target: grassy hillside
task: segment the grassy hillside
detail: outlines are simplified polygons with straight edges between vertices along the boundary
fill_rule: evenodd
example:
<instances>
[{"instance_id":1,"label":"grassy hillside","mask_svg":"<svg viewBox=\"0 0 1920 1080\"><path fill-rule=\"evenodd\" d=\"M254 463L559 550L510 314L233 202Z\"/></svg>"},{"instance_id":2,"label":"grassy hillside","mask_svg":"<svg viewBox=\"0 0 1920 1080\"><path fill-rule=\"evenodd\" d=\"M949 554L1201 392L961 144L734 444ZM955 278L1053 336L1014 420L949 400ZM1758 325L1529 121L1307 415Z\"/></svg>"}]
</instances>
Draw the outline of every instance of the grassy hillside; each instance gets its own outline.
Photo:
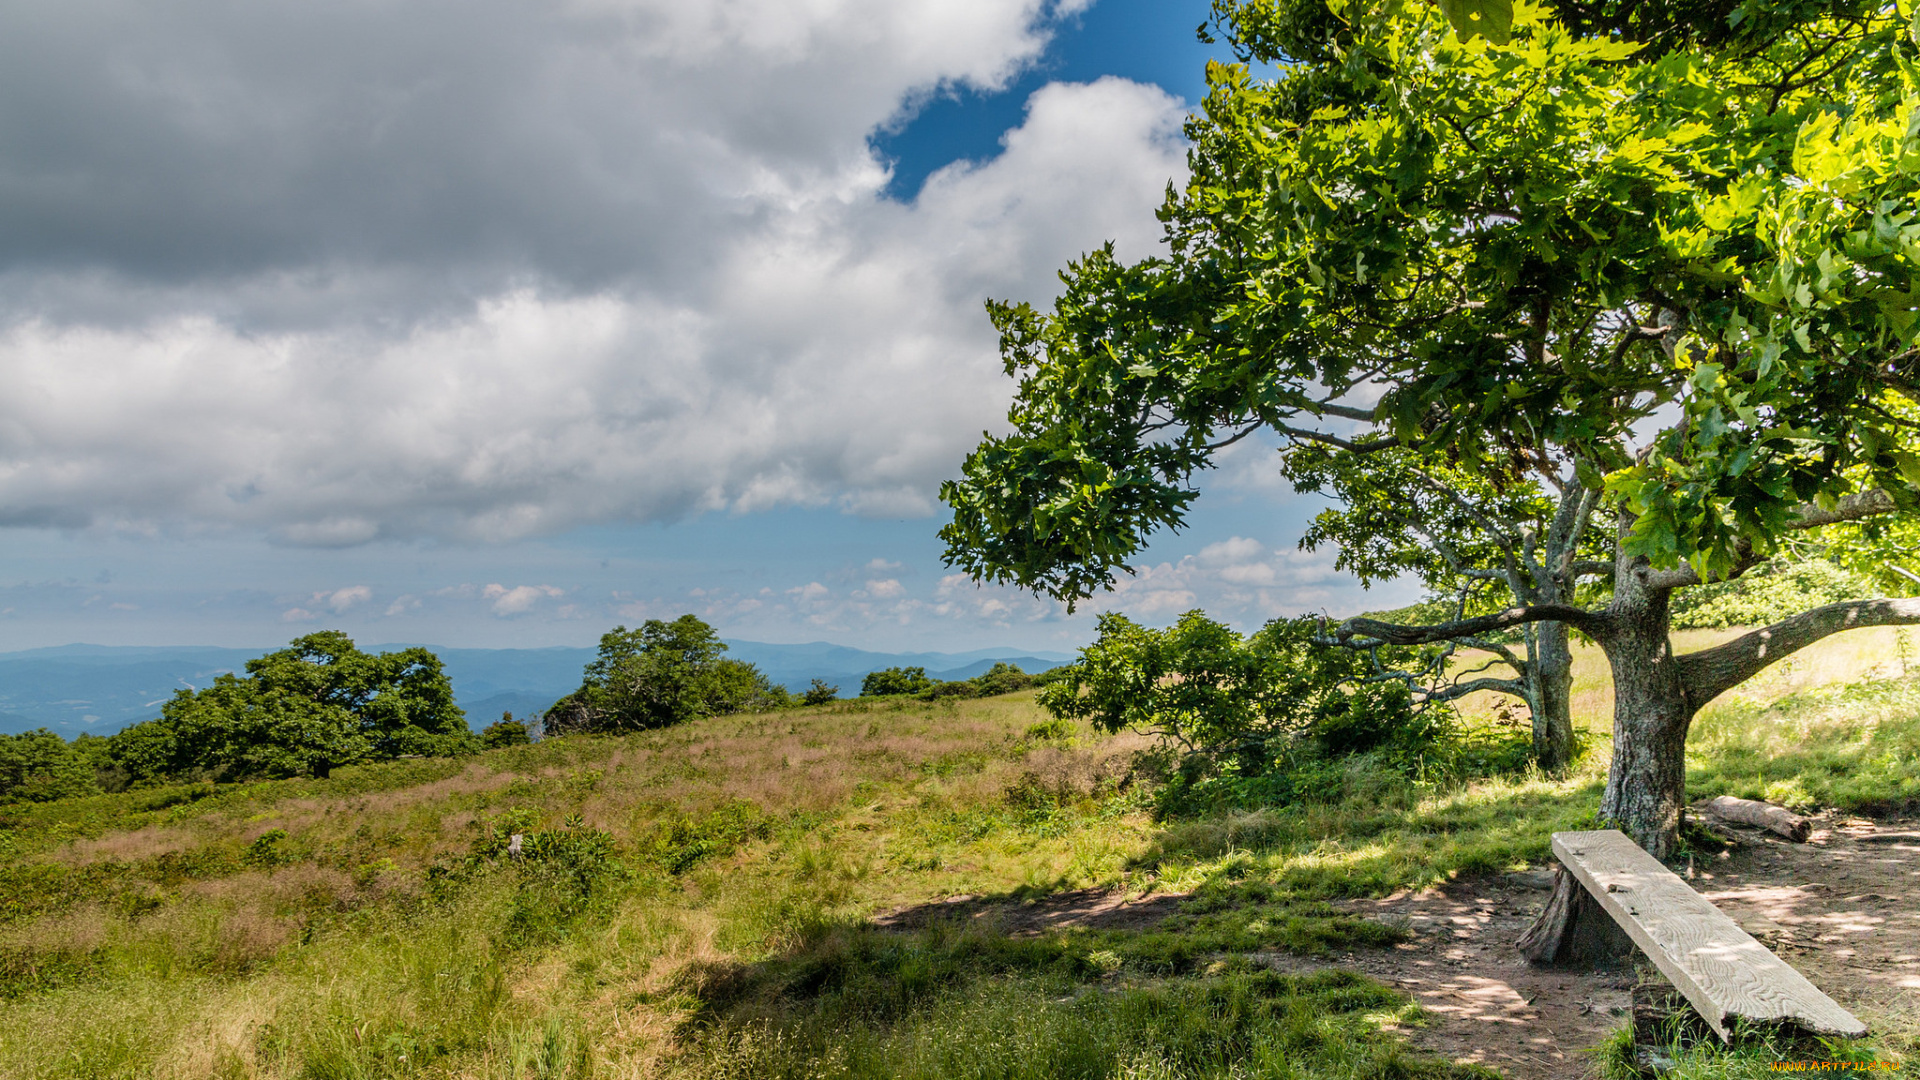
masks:
<instances>
[{"instance_id":1,"label":"grassy hillside","mask_svg":"<svg viewBox=\"0 0 1920 1080\"><path fill-rule=\"evenodd\" d=\"M1548 833L1591 816L1604 772L1605 744L1569 778L1516 777L1440 787L1354 764L1335 802L1156 825L1136 756L1144 742L1046 722L1027 694L963 702L852 702L783 714L725 717L632 737L565 739L458 760L414 760L337 771L331 779L157 789L0 811L0 1077L914 1077L1441 1076L1465 1071L1412 1056L1379 1025L1419 1021L1400 995L1351 975L1280 976L1246 959L1263 950L1321 953L1390 944L1400 931L1339 913L1324 901L1542 861ZM1725 701L1702 716L1694 741L1693 788L1883 813L1920 802L1920 685L1897 677L1895 642L1863 635L1839 682L1804 676L1827 662L1812 654L1768 695ZM908 929L876 929L870 916L965 894L1014 901L1082 887L1196 895L1161 927L1045 930L962 918L900 919ZM1593 657L1581 658L1585 722L1603 731Z\"/></svg>"}]
</instances>

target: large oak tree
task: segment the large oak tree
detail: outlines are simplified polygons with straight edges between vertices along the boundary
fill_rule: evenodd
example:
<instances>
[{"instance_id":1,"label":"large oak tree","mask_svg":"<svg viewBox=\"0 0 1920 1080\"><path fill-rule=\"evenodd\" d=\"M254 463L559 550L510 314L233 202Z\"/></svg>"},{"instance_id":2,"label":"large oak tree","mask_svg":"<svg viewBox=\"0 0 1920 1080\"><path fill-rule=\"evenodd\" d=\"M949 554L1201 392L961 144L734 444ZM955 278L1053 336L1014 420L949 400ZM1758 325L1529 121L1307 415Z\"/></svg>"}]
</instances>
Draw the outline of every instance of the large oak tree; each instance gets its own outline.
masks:
<instances>
[{"instance_id":1,"label":"large oak tree","mask_svg":"<svg viewBox=\"0 0 1920 1080\"><path fill-rule=\"evenodd\" d=\"M1675 656L1667 629L1674 590L1742 575L1801 531L1913 510L1920 474L1911 404L1920 381L1916 334L1920 127L1911 30L1890 8L1842 3L1729 5L1700 33L1659 5L1515 6L1506 41L1458 38L1437 9L1416 0L1219 0L1218 26L1249 58L1293 61L1268 81L1239 66L1210 66L1210 96L1189 124L1191 179L1163 205L1167 255L1127 264L1106 247L1071 265L1050 313L1016 302L989 305L1017 391L1008 434L987 437L946 488L948 560L975 575L1078 601L1104 589L1157 529L1179 527L1197 495L1194 478L1222 447L1264 430L1360 469L1391 456L1499 488L1538 481L1560 509L1541 527L1516 528L1517 596L1504 610L1422 627L1352 619L1328 638L1349 645L1456 641L1538 623L1572 627L1606 651L1617 691L1613 759L1600 811L1659 857L1674 851L1684 800L1684 742L1692 716L1707 702L1793 650L1847 627L1920 621L1920 600L1881 599L1826 606L1704 652ZM1586 559L1576 533L1598 543L1608 558Z\"/></svg>"}]
</instances>

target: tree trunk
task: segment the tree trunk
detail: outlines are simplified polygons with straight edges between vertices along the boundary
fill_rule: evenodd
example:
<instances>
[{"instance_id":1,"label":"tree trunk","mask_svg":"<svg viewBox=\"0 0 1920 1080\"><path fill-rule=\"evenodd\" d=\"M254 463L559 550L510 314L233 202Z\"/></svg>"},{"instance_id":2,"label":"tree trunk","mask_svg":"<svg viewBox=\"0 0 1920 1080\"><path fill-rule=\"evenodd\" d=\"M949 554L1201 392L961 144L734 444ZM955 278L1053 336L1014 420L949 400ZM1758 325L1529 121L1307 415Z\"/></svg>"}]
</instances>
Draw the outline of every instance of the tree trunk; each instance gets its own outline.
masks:
<instances>
[{"instance_id":1,"label":"tree trunk","mask_svg":"<svg viewBox=\"0 0 1920 1080\"><path fill-rule=\"evenodd\" d=\"M1570 715L1570 702L1572 683L1572 661L1567 626L1557 622L1543 622L1537 625L1533 673L1535 677L1532 724L1533 751L1536 762L1547 773L1560 773L1572 763L1575 748Z\"/></svg>"},{"instance_id":2,"label":"tree trunk","mask_svg":"<svg viewBox=\"0 0 1920 1080\"><path fill-rule=\"evenodd\" d=\"M1669 589L1648 587L1634 573L1622 574L1610 615L1613 626L1599 640L1610 661L1615 693L1614 746L1609 774L1599 813L1604 823L1621 829L1657 859L1665 860L1675 853L1685 798L1685 740L1693 713L1669 639Z\"/></svg>"},{"instance_id":3,"label":"tree trunk","mask_svg":"<svg viewBox=\"0 0 1920 1080\"><path fill-rule=\"evenodd\" d=\"M1636 947L1630 938L1563 865L1556 864L1553 892L1541 916L1515 944L1531 964L1545 966L1593 966L1616 962L1631 956Z\"/></svg>"}]
</instances>

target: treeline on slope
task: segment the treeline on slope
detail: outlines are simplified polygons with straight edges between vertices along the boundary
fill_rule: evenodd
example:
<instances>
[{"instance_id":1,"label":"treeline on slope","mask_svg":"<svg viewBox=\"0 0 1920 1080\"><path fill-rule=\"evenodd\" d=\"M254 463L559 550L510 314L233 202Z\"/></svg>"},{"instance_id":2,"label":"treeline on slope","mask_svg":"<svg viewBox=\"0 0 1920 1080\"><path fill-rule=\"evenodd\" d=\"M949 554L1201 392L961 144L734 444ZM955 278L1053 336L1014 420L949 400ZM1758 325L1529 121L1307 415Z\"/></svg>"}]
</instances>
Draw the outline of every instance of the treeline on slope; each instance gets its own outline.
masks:
<instances>
[{"instance_id":1,"label":"treeline on slope","mask_svg":"<svg viewBox=\"0 0 1920 1080\"><path fill-rule=\"evenodd\" d=\"M1059 677L1057 669L1037 674L1028 674L1018 666L1002 661L994 664L988 671L966 680L937 681L926 674L924 667L893 667L869 673L864 677L860 697L909 696L924 700L994 696L1045 685Z\"/></svg>"},{"instance_id":2,"label":"treeline on slope","mask_svg":"<svg viewBox=\"0 0 1920 1080\"><path fill-rule=\"evenodd\" d=\"M838 699L840 688L816 678L808 690L796 696L769 679L752 664L723 656L728 647L713 628L689 613L671 622L649 620L636 629L617 627L601 638L597 657L587 665L582 685L548 710L542 721L547 735L640 731L685 722L699 717L820 705ZM924 699L991 696L1027 689L1043 677L1028 675L1015 665L1002 662L973 679L940 682L928 677L923 667L893 667L864 676L861 697L908 695Z\"/></svg>"},{"instance_id":3,"label":"treeline on slope","mask_svg":"<svg viewBox=\"0 0 1920 1080\"><path fill-rule=\"evenodd\" d=\"M160 716L105 738L83 734L71 745L46 729L0 738L0 798L45 800L168 781L228 781L296 776L326 777L336 767L408 756L443 756L478 751L483 739L470 731L438 656L423 647L375 654L360 650L344 632L324 631L297 638L288 647L246 662L244 674L224 673L203 689L182 689L163 705Z\"/></svg>"},{"instance_id":4,"label":"treeline on slope","mask_svg":"<svg viewBox=\"0 0 1920 1080\"><path fill-rule=\"evenodd\" d=\"M526 743L537 737L630 732L672 725L707 716L818 705L838 699L839 688L819 679L799 696L772 682L752 664L724 657L727 647L712 627L690 614L669 622L651 619L636 629L617 627L602 637L597 657L585 667L582 685L539 717L516 721L509 713L476 734L471 730L439 658L424 647L374 654L359 650L346 634L331 630L297 638L288 647L247 662L244 674L223 674L204 689L182 689L162 707L161 715L106 738L83 734L71 744L47 729L0 737L0 799L43 801L180 781L228 782L301 776L324 777L343 766L401 758L455 756ZM911 669L939 695L983 696L1025 688L1033 679L1011 665L1001 664L971 681L934 685L920 669Z\"/></svg>"}]
</instances>

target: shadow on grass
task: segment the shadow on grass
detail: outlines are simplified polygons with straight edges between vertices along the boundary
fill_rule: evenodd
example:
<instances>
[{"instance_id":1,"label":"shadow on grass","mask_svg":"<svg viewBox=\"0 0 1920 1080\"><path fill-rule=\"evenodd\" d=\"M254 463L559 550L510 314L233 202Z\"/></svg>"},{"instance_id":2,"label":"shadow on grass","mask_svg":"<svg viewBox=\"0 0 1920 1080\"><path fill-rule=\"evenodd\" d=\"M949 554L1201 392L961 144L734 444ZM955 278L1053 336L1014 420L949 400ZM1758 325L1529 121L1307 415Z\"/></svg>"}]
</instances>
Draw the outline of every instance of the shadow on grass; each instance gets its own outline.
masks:
<instances>
[{"instance_id":1,"label":"shadow on grass","mask_svg":"<svg viewBox=\"0 0 1920 1080\"><path fill-rule=\"evenodd\" d=\"M1537 777L1487 781L1449 791L1426 793L1410 788L1324 804L1235 812L1202 819L1171 822L1129 869L1151 873L1175 888L1199 889L1213 883L1264 882L1288 898L1315 899L1373 896L1436 885L1456 878L1509 871L1549 860L1551 833L1590 825L1605 781L1600 775L1581 775L1563 781Z\"/></svg>"},{"instance_id":2,"label":"shadow on grass","mask_svg":"<svg viewBox=\"0 0 1920 1080\"><path fill-rule=\"evenodd\" d=\"M1073 925L1026 931L1031 922L1007 916L1023 905L1012 893L971 901L965 911L929 912L913 930L858 923L820 924L784 955L753 964L711 964L691 971L683 989L694 1006L679 1031L675 1075L694 1077L862 1077L1207 1078L1261 1074L1285 1061L1295 1074L1370 1077L1464 1077L1490 1074L1419 1057L1380 1030L1385 1022L1412 1020L1417 1010L1404 995L1349 971L1287 976L1267 969L1250 954L1288 948L1303 950L1392 944L1404 934L1319 904L1273 903L1250 891L1234 897L1154 899L1159 918L1132 930ZM1086 900L1070 893L1062 908Z\"/></svg>"}]
</instances>

